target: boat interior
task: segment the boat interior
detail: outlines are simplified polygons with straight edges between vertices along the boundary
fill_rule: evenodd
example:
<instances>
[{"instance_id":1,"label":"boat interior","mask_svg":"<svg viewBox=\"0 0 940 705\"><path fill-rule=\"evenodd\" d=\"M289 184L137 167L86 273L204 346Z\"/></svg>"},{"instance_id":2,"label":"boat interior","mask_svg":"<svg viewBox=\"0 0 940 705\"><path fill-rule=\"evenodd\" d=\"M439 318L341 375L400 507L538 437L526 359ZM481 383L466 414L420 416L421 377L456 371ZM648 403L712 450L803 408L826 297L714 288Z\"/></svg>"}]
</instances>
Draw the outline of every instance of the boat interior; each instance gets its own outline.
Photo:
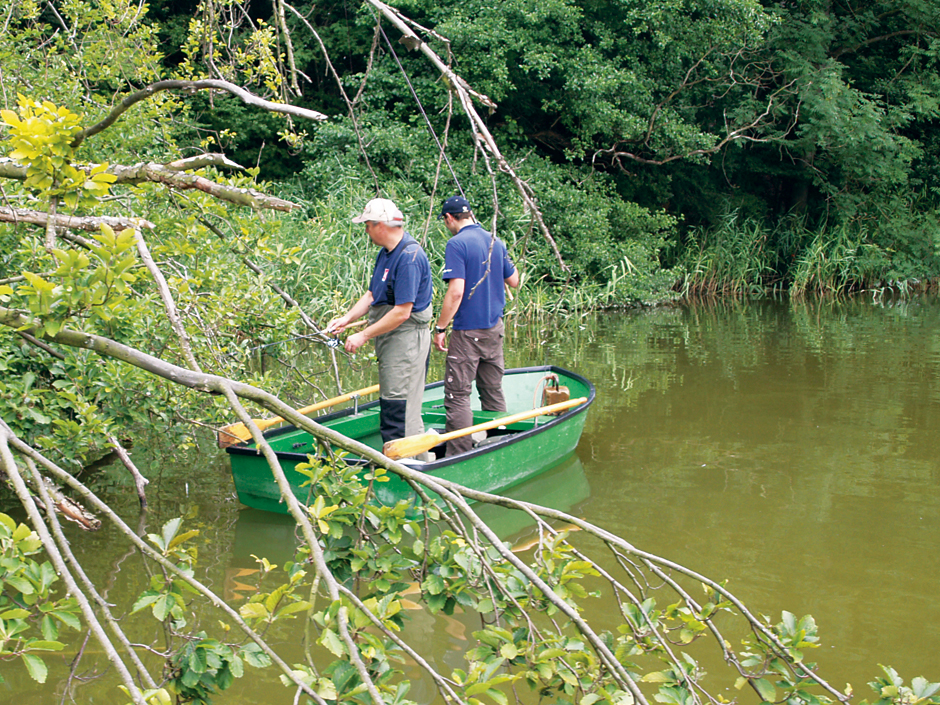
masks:
<instances>
[{"instance_id":1,"label":"boat interior","mask_svg":"<svg viewBox=\"0 0 940 705\"><path fill-rule=\"evenodd\" d=\"M370 405L352 414L328 421L328 426L332 429L380 451L383 444L379 429L379 405ZM269 440L275 452L296 453L311 453L314 444L309 434L299 429L293 429L289 432L270 436ZM503 436L529 430L537 426L541 417L519 421L507 427L502 426L473 434L474 446L490 443ZM435 404L425 403L423 413L425 431L434 431L444 433L446 414L443 404L439 401ZM473 410L473 425L484 423L507 414L504 412ZM428 452L433 455L432 460L443 457L445 450L445 444L441 443Z\"/></svg>"}]
</instances>

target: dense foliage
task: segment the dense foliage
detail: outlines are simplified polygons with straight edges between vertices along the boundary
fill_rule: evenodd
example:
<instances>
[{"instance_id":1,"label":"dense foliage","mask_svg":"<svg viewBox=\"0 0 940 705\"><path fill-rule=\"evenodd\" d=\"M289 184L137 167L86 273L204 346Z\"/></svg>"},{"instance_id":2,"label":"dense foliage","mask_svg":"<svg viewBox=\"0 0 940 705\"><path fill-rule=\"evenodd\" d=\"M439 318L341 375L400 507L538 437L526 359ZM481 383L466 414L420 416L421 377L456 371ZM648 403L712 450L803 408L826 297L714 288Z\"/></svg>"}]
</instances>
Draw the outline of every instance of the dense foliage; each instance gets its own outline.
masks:
<instances>
[{"instance_id":1,"label":"dense foliage","mask_svg":"<svg viewBox=\"0 0 940 705\"><path fill-rule=\"evenodd\" d=\"M508 0L500 3L415 0L398 5L401 11L436 35L421 35L472 87L496 102L484 119L512 164L536 188L546 219L581 285L608 280L607 267L636 254L638 244L656 266L684 265L687 286L729 290L796 283L799 290L893 285L937 276L935 130L938 106L938 8L932 3L871 1L847 6L824 3L671 3ZM448 134L447 151L458 181L488 220L491 187L472 134L424 56L406 50L389 32L371 39L377 12L367 3L318 3L305 12L325 43L349 96L358 95L352 123L318 45L295 17L294 54L300 72L314 78L294 100L333 108L329 124L310 130L295 154L268 163L274 177L298 172L312 194L323 195L347 178L365 178L366 157L382 188L420 198L455 187L428 132L425 116L438 137ZM230 129L233 151L252 164L262 148L243 109L241 114L205 115L217 129ZM619 303L633 303L662 297L662 280L641 291L620 291ZM533 275L563 279L551 257L532 253ZM499 207L507 231L518 218L514 195L502 188ZM729 270L748 270L746 280L727 280ZM703 251L712 266L702 270Z\"/></svg>"}]
</instances>

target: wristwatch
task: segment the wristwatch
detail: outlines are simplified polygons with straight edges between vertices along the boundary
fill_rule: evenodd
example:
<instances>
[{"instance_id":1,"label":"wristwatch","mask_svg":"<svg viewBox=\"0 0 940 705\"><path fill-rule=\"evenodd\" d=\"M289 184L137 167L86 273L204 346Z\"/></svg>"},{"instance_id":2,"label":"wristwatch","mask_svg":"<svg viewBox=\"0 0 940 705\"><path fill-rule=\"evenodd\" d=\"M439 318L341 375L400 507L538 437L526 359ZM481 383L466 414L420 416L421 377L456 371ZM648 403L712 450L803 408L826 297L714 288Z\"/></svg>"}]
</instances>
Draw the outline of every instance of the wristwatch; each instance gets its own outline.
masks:
<instances>
[{"instance_id":1,"label":"wristwatch","mask_svg":"<svg viewBox=\"0 0 940 705\"><path fill-rule=\"evenodd\" d=\"M441 334L446 332L447 329L445 325L445 327L435 326L435 331L437 334Z\"/></svg>"}]
</instances>

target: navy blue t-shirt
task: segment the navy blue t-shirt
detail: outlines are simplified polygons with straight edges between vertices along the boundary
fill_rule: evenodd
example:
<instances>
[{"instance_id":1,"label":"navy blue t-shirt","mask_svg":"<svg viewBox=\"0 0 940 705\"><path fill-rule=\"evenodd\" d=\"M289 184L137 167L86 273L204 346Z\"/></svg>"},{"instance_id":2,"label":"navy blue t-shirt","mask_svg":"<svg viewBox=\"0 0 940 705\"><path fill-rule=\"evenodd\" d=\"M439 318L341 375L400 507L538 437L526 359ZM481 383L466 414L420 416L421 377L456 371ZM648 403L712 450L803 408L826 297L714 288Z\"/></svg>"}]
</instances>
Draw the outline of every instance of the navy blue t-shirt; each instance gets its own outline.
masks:
<instances>
[{"instance_id":1,"label":"navy blue t-shirt","mask_svg":"<svg viewBox=\"0 0 940 705\"><path fill-rule=\"evenodd\" d=\"M441 277L446 281L453 279L463 279L465 283L463 297L453 321L455 330L489 329L496 325L503 313L505 302L504 280L515 272L515 267L509 257L505 244L497 238L492 243L492 255L490 260L491 234L476 223L464 227L447 242L445 253L445 266ZM486 266L489 258L490 262L489 273Z\"/></svg>"},{"instance_id":2,"label":"navy blue t-shirt","mask_svg":"<svg viewBox=\"0 0 940 705\"><path fill-rule=\"evenodd\" d=\"M432 297L432 284L429 261L422 247L409 234L405 233L400 243L390 252L384 247L379 249L369 289L373 296L372 306L383 305L399 305L412 302L414 312L422 311L431 305Z\"/></svg>"}]
</instances>

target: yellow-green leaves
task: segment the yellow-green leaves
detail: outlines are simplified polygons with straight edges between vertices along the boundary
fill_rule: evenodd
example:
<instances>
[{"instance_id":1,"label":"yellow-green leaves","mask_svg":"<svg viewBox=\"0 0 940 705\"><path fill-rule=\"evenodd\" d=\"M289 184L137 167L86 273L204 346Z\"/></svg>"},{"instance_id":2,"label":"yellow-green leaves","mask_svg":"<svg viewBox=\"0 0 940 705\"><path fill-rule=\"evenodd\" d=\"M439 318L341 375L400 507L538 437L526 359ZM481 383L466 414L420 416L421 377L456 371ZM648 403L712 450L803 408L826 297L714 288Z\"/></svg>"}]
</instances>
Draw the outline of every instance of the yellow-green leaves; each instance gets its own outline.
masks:
<instances>
[{"instance_id":1,"label":"yellow-green leaves","mask_svg":"<svg viewBox=\"0 0 940 705\"><path fill-rule=\"evenodd\" d=\"M141 692L145 702L149 705L172 705L172 700L170 695L165 688L149 689ZM131 697L130 691L123 685L117 686L126 696Z\"/></svg>"},{"instance_id":2,"label":"yellow-green leaves","mask_svg":"<svg viewBox=\"0 0 940 705\"><path fill-rule=\"evenodd\" d=\"M307 507L309 513L316 522L318 527L323 534L330 534L330 526L325 519L338 509L338 505L331 505L327 506L323 495L319 495L312 506ZM340 537L342 534L342 528L338 527Z\"/></svg>"},{"instance_id":3,"label":"yellow-green leaves","mask_svg":"<svg viewBox=\"0 0 940 705\"><path fill-rule=\"evenodd\" d=\"M115 177L107 172L106 163L85 169L77 164L73 144L82 129L81 116L64 107L59 107L48 101L39 102L20 95L18 101L19 111L0 110L0 118L8 127L9 157L26 165L27 173L24 185L44 200L57 199L70 209L95 204L99 198L107 195Z\"/></svg>"},{"instance_id":4,"label":"yellow-green leaves","mask_svg":"<svg viewBox=\"0 0 940 705\"><path fill-rule=\"evenodd\" d=\"M248 603L241 606L239 613L243 619L249 622L269 624L309 610L312 606L310 602L298 596L296 592L306 575L305 571L298 571L291 574L287 583L282 584L269 593L259 592L251 597Z\"/></svg>"}]
</instances>

